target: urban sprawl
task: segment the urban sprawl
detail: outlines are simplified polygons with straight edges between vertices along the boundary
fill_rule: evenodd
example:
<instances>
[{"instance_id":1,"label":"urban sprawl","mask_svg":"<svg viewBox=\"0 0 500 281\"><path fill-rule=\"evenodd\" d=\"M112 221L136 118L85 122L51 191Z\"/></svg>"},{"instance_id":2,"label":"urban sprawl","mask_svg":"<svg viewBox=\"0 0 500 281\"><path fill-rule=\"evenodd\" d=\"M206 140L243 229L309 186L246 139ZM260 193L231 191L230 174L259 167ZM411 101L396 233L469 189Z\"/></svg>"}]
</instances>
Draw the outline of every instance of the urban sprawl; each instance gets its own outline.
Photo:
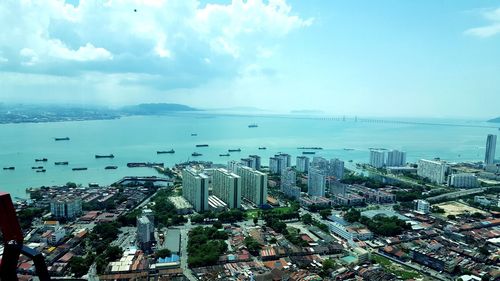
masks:
<instances>
[{"instance_id":1,"label":"urban sprawl","mask_svg":"<svg viewBox=\"0 0 500 281\"><path fill-rule=\"evenodd\" d=\"M292 155L280 153L270 158L268 166L261 166L261 156L255 155L223 165L199 161L178 164L170 168L155 166L161 177L128 177L110 186L69 184L27 189L31 199L16 202L17 214L24 233L26 245L42 253L51 276L78 278L85 280L460 280L499 280L500 276L500 164L495 159L496 135L488 135L484 162L451 163L441 159L422 159L413 164L406 161L406 152L396 150L370 149L367 162L346 170L343 160L322 158L320 149L292 159ZM36 274L34 264L30 259L21 257L18 266L19 280L32 280Z\"/></svg>"}]
</instances>

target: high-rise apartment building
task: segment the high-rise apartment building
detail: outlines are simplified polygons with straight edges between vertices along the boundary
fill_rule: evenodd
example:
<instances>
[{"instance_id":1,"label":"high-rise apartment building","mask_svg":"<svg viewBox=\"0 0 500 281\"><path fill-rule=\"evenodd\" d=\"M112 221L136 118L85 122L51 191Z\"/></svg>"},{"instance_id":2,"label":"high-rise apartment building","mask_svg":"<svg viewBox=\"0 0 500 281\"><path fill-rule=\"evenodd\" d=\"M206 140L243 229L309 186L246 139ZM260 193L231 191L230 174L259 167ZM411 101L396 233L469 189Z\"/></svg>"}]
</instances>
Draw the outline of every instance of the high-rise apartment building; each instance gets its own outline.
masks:
<instances>
[{"instance_id":1,"label":"high-rise apartment building","mask_svg":"<svg viewBox=\"0 0 500 281\"><path fill-rule=\"evenodd\" d=\"M223 201L227 204L228 208L232 209L241 207L241 177L225 169L220 168L213 171L212 186L213 194Z\"/></svg>"},{"instance_id":2,"label":"high-rise apartment building","mask_svg":"<svg viewBox=\"0 0 500 281\"><path fill-rule=\"evenodd\" d=\"M344 161L336 158L330 160L329 171L329 176L331 176L335 177L336 180L340 180L343 179L344 175Z\"/></svg>"},{"instance_id":3,"label":"high-rise apartment building","mask_svg":"<svg viewBox=\"0 0 500 281\"><path fill-rule=\"evenodd\" d=\"M140 248L148 252L151 246L151 243L154 239L154 226L147 216L143 215L137 217L137 243L139 244Z\"/></svg>"},{"instance_id":4,"label":"high-rise apartment building","mask_svg":"<svg viewBox=\"0 0 500 281\"><path fill-rule=\"evenodd\" d=\"M72 197L61 197L53 199L50 203L50 209L53 216L59 218L70 218L68 219L74 218L78 216L82 213L82 204L80 198Z\"/></svg>"},{"instance_id":5,"label":"high-rise apartment building","mask_svg":"<svg viewBox=\"0 0 500 281\"><path fill-rule=\"evenodd\" d=\"M296 172L292 169L294 168L289 167L284 170L281 176L281 188L282 192L285 188L288 188L296 185Z\"/></svg>"},{"instance_id":6,"label":"high-rise apartment building","mask_svg":"<svg viewBox=\"0 0 500 281\"><path fill-rule=\"evenodd\" d=\"M387 153L386 167L401 167L406 165L406 152L396 150L392 150Z\"/></svg>"},{"instance_id":7,"label":"high-rise apartment building","mask_svg":"<svg viewBox=\"0 0 500 281\"><path fill-rule=\"evenodd\" d=\"M267 182L268 181L267 174L261 172L245 166L238 166L236 174L241 177L241 193L243 197L252 202L259 207L267 203Z\"/></svg>"},{"instance_id":8,"label":"high-rise apartment building","mask_svg":"<svg viewBox=\"0 0 500 281\"><path fill-rule=\"evenodd\" d=\"M418 161L417 175L427 179L434 183L441 184L446 182L446 175L448 171L449 166L443 161L429 160L422 159Z\"/></svg>"},{"instance_id":9,"label":"high-rise apartment building","mask_svg":"<svg viewBox=\"0 0 500 281\"><path fill-rule=\"evenodd\" d=\"M459 188L474 188L479 186L479 182L477 177L475 174L469 173L461 173L457 174L453 174L448 177L448 185L451 186Z\"/></svg>"},{"instance_id":10,"label":"high-rise apartment building","mask_svg":"<svg viewBox=\"0 0 500 281\"><path fill-rule=\"evenodd\" d=\"M279 161L277 157L270 157L269 162L269 168L271 173L274 174L279 174L280 172L280 170Z\"/></svg>"},{"instance_id":11,"label":"high-rise apartment building","mask_svg":"<svg viewBox=\"0 0 500 281\"><path fill-rule=\"evenodd\" d=\"M191 167L188 167L182 171L182 175L183 189L182 187L183 197L189 202L190 202L194 209L199 212L209 210L208 200L209 178L207 175L200 171L198 171Z\"/></svg>"},{"instance_id":12,"label":"high-rise apartment building","mask_svg":"<svg viewBox=\"0 0 500 281\"><path fill-rule=\"evenodd\" d=\"M328 160L322 157L316 156L314 156L312 161L311 166L322 170L325 171L328 169L329 165L329 164Z\"/></svg>"},{"instance_id":13,"label":"high-rise apartment building","mask_svg":"<svg viewBox=\"0 0 500 281\"><path fill-rule=\"evenodd\" d=\"M305 156L297 156L296 159L296 170L303 173L307 172L309 168L309 158Z\"/></svg>"},{"instance_id":14,"label":"high-rise apartment building","mask_svg":"<svg viewBox=\"0 0 500 281\"><path fill-rule=\"evenodd\" d=\"M279 174L281 175L284 169L291 166L291 157L289 154L283 153L279 153L281 154L277 154L270 158L269 164L271 173Z\"/></svg>"},{"instance_id":15,"label":"high-rise apartment building","mask_svg":"<svg viewBox=\"0 0 500 281\"><path fill-rule=\"evenodd\" d=\"M430 205L428 201L422 200L415 200L413 201L414 205L414 210L420 213L424 214L428 214L430 211Z\"/></svg>"},{"instance_id":16,"label":"high-rise apartment building","mask_svg":"<svg viewBox=\"0 0 500 281\"><path fill-rule=\"evenodd\" d=\"M237 166L241 165L241 163L234 160L229 160L227 166L227 170L228 170L234 173L235 171L236 173L236 170Z\"/></svg>"},{"instance_id":17,"label":"high-rise apartment building","mask_svg":"<svg viewBox=\"0 0 500 281\"><path fill-rule=\"evenodd\" d=\"M260 170L261 168L261 157L257 155L249 155L249 158L252 159L253 159L253 164L252 168L256 170Z\"/></svg>"},{"instance_id":18,"label":"high-rise apartment building","mask_svg":"<svg viewBox=\"0 0 500 281\"><path fill-rule=\"evenodd\" d=\"M324 171L315 167L310 167L308 173L308 193L310 196L323 197L325 196L326 182L326 176Z\"/></svg>"},{"instance_id":19,"label":"high-rise apartment building","mask_svg":"<svg viewBox=\"0 0 500 281\"><path fill-rule=\"evenodd\" d=\"M376 168L380 168L384 167L385 163L385 150L376 149L372 149L371 151L370 149L370 165Z\"/></svg>"},{"instance_id":20,"label":"high-rise apartment building","mask_svg":"<svg viewBox=\"0 0 500 281\"><path fill-rule=\"evenodd\" d=\"M489 134L487 137L486 145L485 158L485 164L488 165L494 164L495 160L496 144L497 136L492 134Z\"/></svg>"}]
</instances>

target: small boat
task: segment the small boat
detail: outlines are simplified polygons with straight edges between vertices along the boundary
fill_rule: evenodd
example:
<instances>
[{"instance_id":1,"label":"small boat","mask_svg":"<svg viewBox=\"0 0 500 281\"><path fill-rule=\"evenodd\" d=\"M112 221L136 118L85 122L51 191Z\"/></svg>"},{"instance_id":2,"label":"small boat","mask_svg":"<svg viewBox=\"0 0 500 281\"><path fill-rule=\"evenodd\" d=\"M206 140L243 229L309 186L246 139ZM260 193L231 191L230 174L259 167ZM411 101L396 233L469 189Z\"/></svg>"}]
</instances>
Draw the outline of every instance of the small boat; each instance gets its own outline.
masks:
<instances>
[{"instance_id":1,"label":"small boat","mask_svg":"<svg viewBox=\"0 0 500 281\"><path fill-rule=\"evenodd\" d=\"M172 149L171 150L165 151L157 151L157 154L172 154L176 152Z\"/></svg>"},{"instance_id":2,"label":"small boat","mask_svg":"<svg viewBox=\"0 0 500 281\"><path fill-rule=\"evenodd\" d=\"M59 162L54 162L55 165L67 165L70 163L67 161L63 161Z\"/></svg>"},{"instance_id":3,"label":"small boat","mask_svg":"<svg viewBox=\"0 0 500 281\"><path fill-rule=\"evenodd\" d=\"M71 139L68 137L58 137L60 138L57 137L53 139L55 139L55 141L67 141Z\"/></svg>"},{"instance_id":4,"label":"small boat","mask_svg":"<svg viewBox=\"0 0 500 281\"><path fill-rule=\"evenodd\" d=\"M77 171L86 170L89 168L83 167L79 167L77 168L72 168L73 171Z\"/></svg>"},{"instance_id":5,"label":"small boat","mask_svg":"<svg viewBox=\"0 0 500 281\"><path fill-rule=\"evenodd\" d=\"M47 171L44 169L40 169L42 170L36 170L37 173L43 173Z\"/></svg>"},{"instance_id":6,"label":"small boat","mask_svg":"<svg viewBox=\"0 0 500 281\"><path fill-rule=\"evenodd\" d=\"M191 155L196 157L197 156L202 156L202 154L197 152L193 152Z\"/></svg>"},{"instance_id":7,"label":"small boat","mask_svg":"<svg viewBox=\"0 0 500 281\"><path fill-rule=\"evenodd\" d=\"M46 162L49 160L46 158L42 158L38 159L35 159L35 162Z\"/></svg>"},{"instance_id":8,"label":"small boat","mask_svg":"<svg viewBox=\"0 0 500 281\"><path fill-rule=\"evenodd\" d=\"M257 149L262 150L266 150L268 148L264 147L260 147Z\"/></svg>"},{"instance_id":9,"label":"small boat","mask_svg":"<svg viewBox=\"0 0 500 281\"><path fill-rule=\"evenodd\" d=\"M43 169L43 166L33 166L32 169Z\"/></svg>"},{"instance_id":10,"label":"small boat","mask_svg":"<svg viewBox=\"0 0 500 281\"><path fill-rule=\"evenodd\" d=\"M196 133L192 133L191 136L197 136L197 134Z\"/></svg>"},{"instance_id":11,"label":"small boat","mask_svg":"<svg viewBox=\"0 0 500 281\"><path fill-rule=\"evenodd\" d=\"M353 160L348 160L348 162L353 162Z\"/></svg>"},{"instance_id":12,"label":"small boat","mask_svg":"<svg viewBox=\"0 0 500 281\"><path fill-rule=\"evenodd\" d=\"M237 149L228 149L228 152L241 152L241 149L239 148Z\"/></svg>"},{"instance_id":13,"label":"small boat","mask_svg":"<svg viewBox=\"0 0 500 281\"><path fill-rule=\"evenodd\" d=\"M106 166L105 169L107 170L112 169L116 169L119 167L115 166Z\"/></svg>"},{"instance_id":14,"label":"small boat","mask_svg":"<svg viewBox=\"0 0 500 281\"><path fill-rule=\"evenodd\" d=\"M3 170L15 170L15 167L11 167L13 166L9 167L4 167Z\"/></svg>"},{"instance_id":15,"label":"small boat","mask_svg":"<svg viewBox=\"0 0 500 281\"><path fill-rule=\"evenodd\" d=\"M355 149L351 148L344 148L345 151L352 151Z\"/></svg>"},{"instance_id":16,"label":"small boat","mask_svg":"<svg viewBox=\"0 0 500 281\"><path fill-rule=\"evenodd\" d=\"M206 144L197 144L196 147L207 147L210 145Z\"/></svg>"},{"instance_id":17,"label":"small boat","mask_svg":"<svg viewBox=\"0 0 500 281\"><path fill-rule=\"evenodd\" d=\"M258 126L258 125L254 123L255 124L252 124L248 125L248 128L257 128Z\"/></svg>"},{"instance_id":18,"label":"small boat","mask_svg":"<svg viewBox=\"0 0 500 281\"><path fill-rule=\"evenodd\" d=\"M311 151L303 151L302 154L307 155L312 155L316 153L317 152Z\"/></svg>"},{"instance_id":19,"label":"small boat","mask_svg":"<svg viewBox=\"0 0 500 281\"><path fill-rule=\"evenodd\" d=\"M321 150L324 148L320 147L299 147L296 149L309 150Z\"/></svg>"},{"instance_id":20,"label":"small boat","mask_svg":"<svg viewBox=\"0 0 500 281\"><path fill-rule=\"evenodd\" d=\"M98 158L96 159L101 158L114 158L114 155L112 154L108 154L110 155L95 155L95 158Z\"/></svg>"},{"instance_id":21,"label":"small boat","mask_svg":"<svg viewBox=\"0 0 500 281\"><path fill-rule=\"evenodd\" d=\"M220 157L224 157L229 156L231 155L228 153L224 154L219 154Z\"/></svg>"}]
</instances>

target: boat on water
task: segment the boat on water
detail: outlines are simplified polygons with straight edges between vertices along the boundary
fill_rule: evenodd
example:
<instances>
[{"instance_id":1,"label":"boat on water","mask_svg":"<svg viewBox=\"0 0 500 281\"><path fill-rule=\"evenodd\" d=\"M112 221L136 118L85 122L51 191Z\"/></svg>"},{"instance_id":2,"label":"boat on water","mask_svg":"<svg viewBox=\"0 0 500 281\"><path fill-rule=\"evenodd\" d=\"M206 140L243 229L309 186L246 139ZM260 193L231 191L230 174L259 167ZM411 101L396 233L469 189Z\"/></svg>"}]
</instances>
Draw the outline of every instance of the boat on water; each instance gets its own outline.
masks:
<instances>
[{"instance_id":1,"label":"boat on water","mask_svg":"<svg viewBox=\"0 0 500 281\"><path fill-rule=\"evenodd\" d=\"M191 155L195 157L198 156L202 156L202 154L197 152L193 152Z\"/></svg>"},{"instance_id":2,"label":"boat on water","mask_svg":"<svg viewBox=\"0 0 500 281\"><path fill-rule=\"evenodd\" d=\"M302 154L307 155L312 155L316 153L317 152L311 151L303 151Z\"/></svg>"},{"instance_id":3,"label":"boat on water","mask_svg":"<svg viewBox=\"0 0 500 281\"><path fill-rule=\"evenodd\" d=\"M241 149L239 148L237 149L228 149L228 152L241 152Z\"/></svg>"},{"instance_id":4,"label":"boat on water","mask_svg":"<svg viewBox=\"0 0 500 281\"><path fill-rule=\"evenodd\" d=\"M35 162L46 162L49 160L46 158L42 158L38 159L35 159Z\"/></svg>"},{"instance_id":5,"label":"boat on water","mask_svg":"<svg viewBox=\"0 0 500 281\"><path fill-rule=\"evenodd\" d=\"M307 150L321 150L324 148L320 147L299 147L296 149Z\"/></svg>"},{"instance_id":6,"label":"boat on water","mask_svg":"<svg viewBox=\"0 0 500 281\"><path fill-rule=\"evenodd\" d=\"M345 151L352 151L355 149L351 148L344 148Z\"/></svg>"},{"instance_id":7,"label":"boat on water","mask_svg":"<svg viewBox=\"0 0 500 281\"><path fill-rule=\"evenodd\" d=\"M44 173L47 171L44 169L40 169L42 170L36 170L37 173Z\"/></svg>"},{"instance_id":8,"label":"boat on water","mask_svg":"<svg viewBox=\"0 0 500 281\"><path fill-rule=\"evenodd\" d=\"M56 137L55 139L54 137L55 141L67 141L71 139L68 137Z\"/></svg>"},{"instance_id":9,"label":"boat on water","mask_svg":"<svg viewBox=\"0 0 500 281\"><path fill-rule=\"evenodd\" d=\"M157 154L172 154L176 152L172 149L171 150L165 151L157 151Z\"/></svg>"},{"instance_id":10,"label":"boat on water","mask_svg":"<svg viewBox=\"0 0 500 281\"><path fill-rule=\"evenodd\" d=\"M249 125L248 124L248 128L257 128L258 126L258 125L254 123Z\"/></svg>"},{"instance_id":11,"label":"boat on water","mask_svg":"<svg viewBox=\"0 0 500 281\"><path fill-rule=\"evenodd\" d=\"M43 169L43 166L33 166L32 169Z\"/></svg>"},{"instance_id":12,"label":"boat on water","mask_svg":"<svg viewBox=\"0 0 500 281\"><path fill-rule=\"evenodd\" d=\"M196 147L207 147L210 145L206 144L197 144Z\"/></svg>"},{"instance_id":13,"label":"boat on water","mask_svg":"<svg viewBox=\"0 0 500 281\"><path fill-rule=\"evenodd\" d=\"M77 168L72 168L73 171L77 171L86 170L89 168L83 167L79 167Z\"/></svg>"},{"instance_id":14,"label":"boat on water","mask_svg":"<svg viewBox=\"0 0 500 281\"><path fill-rule=\"evenodd\" d=\"M157 166L164 167L164 163L160 163L142 162L129 162L131 163L127 163L127 167L133 168L134 167L152 167Z\"/></svg>"},{"instance_id":15,"label":"boat on water","mask_svg":"<svg viewBox=\"0 0 500 281\"><path fill-rule=\"evenodd\" d=\"M95 158L98 158L96 159L101 158L114 158L114 155L112 154L108 154L110 155L95 155Z\"/></svg>"},{"instance_id":16,"label":"boat on water","mask_svg":"<svg viewBox=\"0 0 500 281\"><path fill-rule=\"evenodd\" d=\"M268 148L264 147L260 147L257 149L262 150L266 150Z\"/></svg>"},{"instance_id":17,"label":"boat on water","mask_svg":"<svg viewBox=\"0 0 500 281\"><path fill-rule=\"evenodd\" d=\"M226 157L231 155L228 153L224 154L219 154L220 157Z\"/></svg>"},{"instance_id":18,"label":"boat on water","mask_svg":"<svg viewBox=\"0 0 500 281\"><path fill-rule=\"evenodd\" d=\"M9 167L4 167L3 170L15 170L15 167L11 167L13 166Z\"/></svg>"},{"instance_id":19,"label":"boat on water","mask_svg":"<svg viewBox=\"0 0 500 281\"><path fill-rule=\"evenodd\" d=\"M353 162L353 160L348 160L348 162Z\"/></svg>"},{"instance_id":20,"label":"boat on water","mask_svg":"<svg viewBox=\"0 0 500 281\"><path fill-rule=\"evenodd\" d=\"M197 136L197 133L192 133L191 136Z\"/></svg>"},{"instance_id":21,"label":"boat on water","mask_svg":"<svg viewBox=\"0 0 500 281\"><path fill-rule=\"evenodd\" d=\"M67 161L62 161L58 162L54 162L55 165L67 165L70 163Z\"/></svg>"},{"instance_id":22,"label":"boat on water","mask_svg":"<svg viewBox=\"0 0 500 281\"><path fill-rule=\"evenodd\" d=\"M105 169L108 170L112 169L116 169L119 167L115 166L106 166Z\"/></svg>"}]
</instances>

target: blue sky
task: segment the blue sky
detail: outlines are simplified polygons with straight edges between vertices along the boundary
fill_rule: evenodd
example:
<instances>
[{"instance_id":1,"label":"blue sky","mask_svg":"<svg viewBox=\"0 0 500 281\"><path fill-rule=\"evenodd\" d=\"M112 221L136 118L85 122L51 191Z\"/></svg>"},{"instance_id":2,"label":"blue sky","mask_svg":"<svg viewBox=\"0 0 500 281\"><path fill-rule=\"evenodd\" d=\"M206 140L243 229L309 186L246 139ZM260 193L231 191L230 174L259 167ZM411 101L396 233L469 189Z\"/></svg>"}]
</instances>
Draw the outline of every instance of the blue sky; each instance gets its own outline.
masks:
<instances>
[{"instance_id":1,"label":"blue sky","mask_svg":"<svg viewBox=\"0 0 500 281\"><path fill-rule=\"evenodd\" d=\"M298 1L201 1L194 0L148 1L72 1L70 6L62 1L48 2L7 0L0 3L0 25L9 27L0 37L0 99L5 102L53 102L117 106L143 102L176 102L204 108L219 108L237 106L252 106L282 112L291 110L314 109L337 115L464 117L484 118L500 116L500 1L429 0L425 1L322 1L318 0Z\"/></svg>"}]
</instances>

